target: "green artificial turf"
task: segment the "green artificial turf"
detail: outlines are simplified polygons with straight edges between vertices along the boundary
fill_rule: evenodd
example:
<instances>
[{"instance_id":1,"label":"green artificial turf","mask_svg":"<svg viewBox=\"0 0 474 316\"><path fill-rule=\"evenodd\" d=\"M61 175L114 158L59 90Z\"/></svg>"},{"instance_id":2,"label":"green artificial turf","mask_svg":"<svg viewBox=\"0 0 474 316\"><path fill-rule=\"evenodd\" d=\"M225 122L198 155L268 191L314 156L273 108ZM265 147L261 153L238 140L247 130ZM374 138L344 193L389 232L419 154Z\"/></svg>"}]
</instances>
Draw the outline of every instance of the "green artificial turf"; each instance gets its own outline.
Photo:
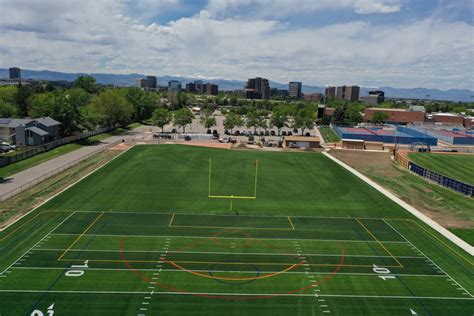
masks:
<instances>
[{"instance_id":1,"label":"green artificial turf","mask_svg":"<svg viewBox=\"0 0 474 316\"><path fill-rule=\"evenodd\" d=\"M329 315L471 315L474 309L472 268L473 262L471 257L358 179L319 153L285 153L226 150L174 145L146 146L133 148L5 230L0 235L0 315L25 315L37 310L46 315L49 306L59 315L223 315ZM257 159L258 163L256 199L234 199L231 210L228 198L208 198L214 196L254 196ZM209 157L212 167L209 173Z\"/></svg>"},{"instance_id":2,"label":"green artificial turf","mask_svg":"<svg viewBox=\"0 0 474 316\"><path fill-rule=\"evenodd\" d=\"M454 154L443 154L421 153L409 153L409 159L415 163L423 167L468 184L474 185L474 155Z\"/></svg>"},{"instance_id":3,"label":"green artificial turf","mask_svg":"<svg viewBox=\"0 0 474 316\"><path fill-rule=\"evenodd\" d=\"M165 146L137 146L90 177L47 204L46 208L91 211L103 210L126 211L227 213L231 207L228 199L209 199L209 158L212 158L211 195L224 195L249 196L254 194L255 160L259 160L257 191L257 199L235 199L232 206L241 214L282 214L332 216L378 216L382 210L385 217L397 217L404 213L402 209L353 175L349 173L319 153L302 153L298 154L250 151L234 151L184 146L163 145Z\"/></svg>"},{"instance_id":4,"label":"green artificial turf","mask_svg":"<svg viewBox=\"0 0 474 316\"><path fill-rule=\"evenodd\" d=\"M326 143L327 142L339 142L340 140L339 136L329 127L325 126L322 126L318 128L320 132Z\"/></svg>"}]
</instances>

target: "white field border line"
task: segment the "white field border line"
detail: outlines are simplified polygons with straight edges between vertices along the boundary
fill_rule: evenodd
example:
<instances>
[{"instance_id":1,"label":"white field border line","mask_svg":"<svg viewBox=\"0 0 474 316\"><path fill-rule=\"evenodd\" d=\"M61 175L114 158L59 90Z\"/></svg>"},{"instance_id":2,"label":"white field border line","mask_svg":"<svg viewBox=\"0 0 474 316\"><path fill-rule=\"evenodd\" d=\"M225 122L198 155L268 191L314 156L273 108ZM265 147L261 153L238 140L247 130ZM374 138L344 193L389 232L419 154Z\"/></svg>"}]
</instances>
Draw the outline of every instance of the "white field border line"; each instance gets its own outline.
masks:
<instances>
[{"instance_id":1,"label":"white field border line","mask_svg":"<svg viewBox=\"0 0 474 316\"><path fill-rule=\"evenodd\" d=\"M446 275L432 274L434 275L426 274L403 274L391 273L391 275L398 276L410 277L435 278L446 278ZM64 270L64 267L43 267L21 266L16 267L11 267L11 269L24 270ZM86 270L91 271L100 271L115 272L130 271L130 269L124 268L90 268L90 267ZM342 272L338 272L337 275L359 276L363 276L378 277L378 275L371 273ZM171 272L188 272L180 269L172 269L162 268L162 271ZM328 275L332 274L332 272L309 272L310 275ZM157 270L152 268L147 269L133 268L137 271L148 272L153 272ZM206 273L211 272L210 270L194 269L191 271ZM285 274L307 274L304 272L286 271ZM255 272L249 271L240 271L239 269L238 273L249 274L255 274ZM280 271L263 271L259 271L266 274L280 272ZM236 271L218 271L221 273L233 273Z\"/></svg>"},{"instance_id":2,"label":"white field border line","mask_svg":"<svg viewBox=\"0 0 474 316\"><path fill-rule=\"evenodd\" d=\"M241 240L261 240L272 241L276 240L297 241L313 241L344 242L365 243L378 243L380 241L370 240L344 240L322 239L308 239L274 238L247 238L225 237L212 237L212 239ZM130 238L167 238L202 239L210 239L210 237L198 236L179 236L157 235L155 236L151 235L123 235L119 234L115 235L105 234L85 234L82 236L101 237L107 237ZM52 233L51 236L77 236L81 234L61 233ZM403 241L385 241L381 240L380 242L385 243L407 244L409 242Z\"/></svg>"},{"instance_id":3,"label":"white field border line","mask_svg":"<svg viewBox=\"0 0 474 316\"><path fill-rule=\"evenodd\" d=\"M228 296L269 296L280 297L310 297L314 298L314 294L286 294L264 293L226 293L204 292L160 292L158 291L154 294L161 295L205 295ZM445 300L474 300L473 298L457 297L435 297L431 296L427 297L417 296L389 296L367 295L350 295L328 294L321 294L320 297L350 298L370 298L381 299L379 298L388 299L422 299ZM50 290L49 293L66 294L115 294L136 295L149 294L149 291L85 291L63 290ZM44 290L9 290L1 289L0 292L9 293L44 293Z\"/></svg>"},{"instance_id":4,"label":"white field border line","mask_svg":"<svg viewBox=\"0 0 474 316\"><path fill-rule=\"evenodd\" d=\"M259 253L231 252L217 252L195 251L168 251L169 254L175 253L176 254L204 254L227 255L244 255L267 256L294 256L294 254L288 253ZM162 251L150 250L116 250L112 249L108 250L98 249L81 249L78 248L67 251L70 252L96 252L119 253L162 253ZM387 256L365 255L349 255L345 254L345 257L375 258L389 258L418 259L425 259L425 256ZM305 253L305 256L324 257L340 257L340 254L309 253ZM36 251L64 251L67 249L53 248L37 248Z\"/></svg>"},{"instance_id":5,"label":"white field border line","mask_svg":"<svg viewBox=\"0 0 474 316\"><path fill-rule=\"evenodd\" d=\"M389 223L386 221L384 222L390 227L404 239L415 249L419 252L428 260L433 264L448 277L461 288L469 295L472 297L474 297L472 294L463 287L453 278L448 274L432 260L427 256L412 243L406 238L396 229Z\"/></svg>"},{"instance_id":6,"label":"white field border line","mask_svg":"<svg viewBox=\"0 0 474 316\"><path fill-rule=\"evenodd\" d=\"M331 160L335 162L349 171L374 188L391 200L396 203L402 207L417 218L422 221L459 247L470 254L472 256L474 256L474 247L470 245L466 242L449 231L427 216L422 213L412 206L402 200L381 186L359 172L345 163L327 153L326 151L322 153Z\"/></svg>"},{"instance_id":7,"label":"white field border line","mask_svg":"<svg viewBox=\"0 0 474 316\"><path fill-rule=\"evenodd\" d=\"M62 193L78 183L100 169L108 164L132 148L134 146L130 146L125 150L121 152L116 156L111 159L104 164L93 170L73 183L69 185L52 196L48 198L36 206L28 212L24 214L0 230L0 232L2 232L23 218L30 214L31 214L37 209L43 205L56 197ZM69 169L70 168L66 168L65 170ZM106 149L108 148L103 148ZM68 211L63 211L66 212Z\"/></svg>"},{"instance_id":8,"label":"white field border line","mask_svg":"<svg viewBox=\"0 0 474 316\"><path fill-rule=\"evenodd\" d=\"M73 212L62 221L57 225L49 232L44 236L36 243L24 253L8 267L3 271L0 274L1 275L2 275L14 265L29 252L31 251L48 236L50 235L50 233L59 227L72 216L76 213L74 212Z\"/></svg>"}]
</instances>

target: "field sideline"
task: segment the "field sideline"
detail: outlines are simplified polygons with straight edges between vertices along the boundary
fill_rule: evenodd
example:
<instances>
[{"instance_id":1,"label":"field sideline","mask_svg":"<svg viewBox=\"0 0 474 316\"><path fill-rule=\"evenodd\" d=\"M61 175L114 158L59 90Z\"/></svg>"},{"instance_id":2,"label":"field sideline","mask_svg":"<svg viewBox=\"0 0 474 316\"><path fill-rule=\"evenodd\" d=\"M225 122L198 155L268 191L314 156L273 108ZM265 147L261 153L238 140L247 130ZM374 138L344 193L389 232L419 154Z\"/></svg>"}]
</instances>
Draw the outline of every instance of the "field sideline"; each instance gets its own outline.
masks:
<instances>
[{"instance_id":1,"label":"field sideline","mask_svg":"<svg viewBox=\"0 0 474 316\"><path fill-rule=\"evenodd\" d=\"M135 147L0 233L0 314L5 315L31 314L35 310L47 315L48 309L58 314L76 315L93 314L159 315L194 314L221 315L223 310L230 314L283 314L440 315L444 314L471 315L474 308L473 260L470 256L353 175L319 153L277 153L233 151L172 145ZM255 196L255 199L232 199L217 199L209 198L211 190L217 196ZM212 176L209 170L209 158L212 158ZM255 171L258 159L258 176Z\"/></svg>"}]
</instances>

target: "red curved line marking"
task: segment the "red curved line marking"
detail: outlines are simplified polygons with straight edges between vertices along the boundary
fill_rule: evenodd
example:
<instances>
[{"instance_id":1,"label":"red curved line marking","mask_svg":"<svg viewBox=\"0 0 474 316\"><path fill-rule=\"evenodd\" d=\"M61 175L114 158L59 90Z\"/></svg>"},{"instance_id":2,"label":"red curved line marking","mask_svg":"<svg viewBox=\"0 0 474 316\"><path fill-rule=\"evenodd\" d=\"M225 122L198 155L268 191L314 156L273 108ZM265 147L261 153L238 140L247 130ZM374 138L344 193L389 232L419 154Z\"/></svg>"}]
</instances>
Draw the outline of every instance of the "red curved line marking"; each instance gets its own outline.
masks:
<instances>
[{"instance_id":1,"label":"red curved line marking","mask_svg":"<svg viewBox=\"0 0 474 316\"><path fill-rule=\"evenodd\" d=\"M124 255L123 250L123 240L120 240L120 256L125 266L133 273L138 277L145 281L149 282L167 290L179 293L188 294L192 296L211 298L217 299L230 300L243 300L268 299L304 291L305 290L310 289L327 281L339 272L340 268L341 268L345 258L344 251L341 241L337 241L341 250L341 255L340 260L335 270L330 274L321 280L309 286L303 287L290 291L282 293L277 293L270 295L263 295L248 297L237 296L227 295L215 295L195 293L175 288L155 281L142 274L141 272L134 269L127 260Z\"/></svg>"}]
</instances>

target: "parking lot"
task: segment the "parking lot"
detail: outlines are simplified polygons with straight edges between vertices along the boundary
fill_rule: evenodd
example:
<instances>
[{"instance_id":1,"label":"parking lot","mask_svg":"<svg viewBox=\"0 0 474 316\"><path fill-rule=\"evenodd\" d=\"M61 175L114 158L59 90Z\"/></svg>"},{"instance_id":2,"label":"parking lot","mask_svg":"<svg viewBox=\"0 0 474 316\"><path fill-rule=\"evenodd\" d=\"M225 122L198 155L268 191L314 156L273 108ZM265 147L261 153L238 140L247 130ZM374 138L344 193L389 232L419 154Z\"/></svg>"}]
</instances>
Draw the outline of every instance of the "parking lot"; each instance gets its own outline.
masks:
<instances>
[{"instance_id":1,"label":"parking lot","mask_svg":"<svg viewBox=\"0 0 474 316\"><path fill-rule=\"evenodd\" d=\"M261 142L263 137L265 142L270 142L276 144L280 141L282 141L283 136L290 134L297 135L301 135L301 130L294 131L292 128L286 127L281 130L281 136L278 136L278 131L275 127L266 129L255 129L258 135L254 135L254 128L248 128L244 126L240 126L233 129L232 134L225 134L224 121L225 117L218 110L214 114L216 121L216 126L211 128L211 132L217 131L219 138L231 138L235 139L239 142L247 143L248 141L246 134L251 133L254 137L254 142ZM185 134L207 134L208 130L204 128L200 122L200 115L197 114L191 125L186 126ZM174 129L179 133L183 133L182 128L177 127L172 124L167 124L164 129L164 133L171 133ZM310 136L320 136L316 127L312 129L304 131L305 136L308 132ZM160 133L162 129L158 128L153 128L154 132Z\"/></svg>"}]
</instances>

